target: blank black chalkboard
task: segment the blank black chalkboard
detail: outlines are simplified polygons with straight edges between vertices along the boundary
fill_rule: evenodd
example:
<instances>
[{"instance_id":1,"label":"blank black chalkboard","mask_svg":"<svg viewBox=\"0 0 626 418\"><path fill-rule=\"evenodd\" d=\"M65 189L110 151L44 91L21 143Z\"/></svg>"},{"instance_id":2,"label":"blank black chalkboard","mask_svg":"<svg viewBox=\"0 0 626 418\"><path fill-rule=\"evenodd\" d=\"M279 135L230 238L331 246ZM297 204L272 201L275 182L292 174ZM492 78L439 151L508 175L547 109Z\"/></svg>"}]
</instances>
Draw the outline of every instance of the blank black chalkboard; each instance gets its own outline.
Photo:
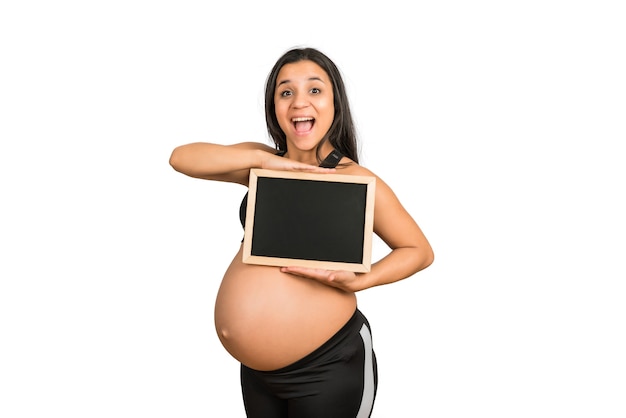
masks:
<instances>
[{"instance_id":1,"label":"blank black chalkboard","mask_svg":"<svg viewBox=\"0 0 626 418\"><path fill-rule=\"evenodd\" d=\"M375 187L375 178L371 176L358 176L335 174L321 174L251 169L244 239L243 263L280 266L296 266L365 272L370 271Z\"/></svg>"}]
</instances>

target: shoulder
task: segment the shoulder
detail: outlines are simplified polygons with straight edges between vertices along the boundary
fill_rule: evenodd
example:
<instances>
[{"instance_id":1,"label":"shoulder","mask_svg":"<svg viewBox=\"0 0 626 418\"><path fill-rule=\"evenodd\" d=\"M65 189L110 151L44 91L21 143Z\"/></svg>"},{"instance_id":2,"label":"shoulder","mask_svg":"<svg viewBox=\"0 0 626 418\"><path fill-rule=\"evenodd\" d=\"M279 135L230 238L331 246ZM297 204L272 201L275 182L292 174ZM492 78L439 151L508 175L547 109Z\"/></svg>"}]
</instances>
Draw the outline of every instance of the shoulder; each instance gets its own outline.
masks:
<instances>
[{"instance_id":1,"label":"shoulder","mask_svg":"<svg viewBox=\"0 0 626 418\"><path fill-rule=\"evenodd\" d=\"M361 165L344 156L337 167L337 174L343 174L361 176L372 176L378 179L380 178L377 175L367 168Z\"/></svg>"},{"instance_id":2,"label":"shoulder","mask_svg":"<svg viewBox=\"0 0 626 418\"><path fill-rule=\"evenodd\" d=\"M368 176L376 178L376 199L378 206L384 202L388 202L398 200L394 192L386 182L371 170L358 164L346 157L344 157L340 163L342 166L337 168L337 174L343 174L359 176Z\"/></svg>"}]
</instances>

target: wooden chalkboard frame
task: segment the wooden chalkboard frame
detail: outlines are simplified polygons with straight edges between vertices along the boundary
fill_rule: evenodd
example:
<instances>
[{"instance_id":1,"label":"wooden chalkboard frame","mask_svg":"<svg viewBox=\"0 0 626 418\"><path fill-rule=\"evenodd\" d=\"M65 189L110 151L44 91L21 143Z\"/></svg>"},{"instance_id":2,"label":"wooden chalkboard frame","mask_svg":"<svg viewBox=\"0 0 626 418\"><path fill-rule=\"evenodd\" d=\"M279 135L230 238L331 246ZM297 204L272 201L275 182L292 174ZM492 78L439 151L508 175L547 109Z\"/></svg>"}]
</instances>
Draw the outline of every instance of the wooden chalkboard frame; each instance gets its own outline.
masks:
<instances>
[{"instance_id":1,"label":"wooden chalkboard frame","mask_svg":"<svg viewBox=\"0 0 626 418\"><path fill-rule=\"evenodd\" d=\"M372 236L373 232L375 191L376 180L374 176L357 176L332 173L326 174L271 170L265 169L250 169L248 200L243 247L243 263L273 266L295 266L359 272L369 272L371 268ZM358 236L343 249L357 255L334 260L310 258L304 254L299 255L278 253L267 254L254 248L254 242L275 242L273 233L260 227L255 229L255 222L262 226L264 221L259 216L265 216L265 222L271 224L289 218L290 205L289 190L296 191L299 186L314 187L313 192L306 197L313 196L316 202L325 202L324 210L331 210L334 201L328 201L325 190L337 194L339 189L349 192L345 195L358 200L357 204L351 206L344 203L340 215L354 221L359 233L363 231L362 240ZM300 207L297 217L299 221L293 226L300 229L305 221L310 225L323 224L323 228L309 228L316 230L308 233L321 234L305 241L301 240L295 247L326 238L322 236L334 231L340 231L345 223L332 216L320 214L319 207L304 208ZM257 202L274 202L262 204L271 206L271 218L260 213L268 213L267 209L257 209ZM279 192L276 187L282 187L279 201L266 195ZM299 239L289 232L288 240ZM290 228L281 223L280 228ZM342 234L341 240L345 239L346 234ZM276 186L272 192L270 186ZM314 248L319 249L319 245Z\"/></svg>"}]
</instances>

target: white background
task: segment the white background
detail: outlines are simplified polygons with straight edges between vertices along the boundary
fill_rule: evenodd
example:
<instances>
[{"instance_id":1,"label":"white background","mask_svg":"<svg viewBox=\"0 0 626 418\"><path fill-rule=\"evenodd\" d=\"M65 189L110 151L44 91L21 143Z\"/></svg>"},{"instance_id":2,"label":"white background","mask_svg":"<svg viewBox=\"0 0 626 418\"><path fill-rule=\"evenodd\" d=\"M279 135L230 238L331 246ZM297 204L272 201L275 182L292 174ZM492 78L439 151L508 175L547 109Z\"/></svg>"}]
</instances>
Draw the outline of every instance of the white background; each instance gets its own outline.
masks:
<instances>
[{"instance_id":1,"label":"white background","mask_svg":"<svg viewBox=\"0 0 626 418\"><path fill-rule=\"evenodd\" d=\"M222 275L243 237L237 213L245 188L187 178L171 169L167 161L174 146L195 141L231 143L247 140L267 142L263 110L263 82L275 60L291 46L313 46L330 55L344 74L361 142L361 162L389 183L429 237L437 256L433 266L402 282L360 292L360 307L370 320L379 364L380 384L373 417L626 417L626 315L625 222L626 16L615 1L329 1L303 2L281 1L14 1L0 5L0 209L0 417L243 417L237 364L220 345L213 328L213 302ZM386 250L377 243L375 258Z\"/></svg>"}]
</instances>

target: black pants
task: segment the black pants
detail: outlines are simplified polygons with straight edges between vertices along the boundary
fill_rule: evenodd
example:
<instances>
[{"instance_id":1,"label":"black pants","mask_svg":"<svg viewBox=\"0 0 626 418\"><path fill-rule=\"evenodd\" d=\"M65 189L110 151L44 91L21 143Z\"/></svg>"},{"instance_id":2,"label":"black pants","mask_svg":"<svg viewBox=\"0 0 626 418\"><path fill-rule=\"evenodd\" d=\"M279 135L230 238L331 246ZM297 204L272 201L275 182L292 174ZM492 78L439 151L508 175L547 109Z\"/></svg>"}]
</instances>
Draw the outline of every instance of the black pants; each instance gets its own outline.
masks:
<instances>
[{"instance_id":1,"label":"black pants","mask_svg":"<svg viewBox=\"0 0 626 418\"><path fill-rule=\"evenodd\" d=\"M254 370L241 365L241 380L243 396L247 417L252 418L366 418L370 417L376 393L378 380L376 359L372 346L372 341L369 323L360 311L356 310L355 314L333 337L312 353L295 363L284 368L268 372Z\"/></svg>"}]
</instances>

